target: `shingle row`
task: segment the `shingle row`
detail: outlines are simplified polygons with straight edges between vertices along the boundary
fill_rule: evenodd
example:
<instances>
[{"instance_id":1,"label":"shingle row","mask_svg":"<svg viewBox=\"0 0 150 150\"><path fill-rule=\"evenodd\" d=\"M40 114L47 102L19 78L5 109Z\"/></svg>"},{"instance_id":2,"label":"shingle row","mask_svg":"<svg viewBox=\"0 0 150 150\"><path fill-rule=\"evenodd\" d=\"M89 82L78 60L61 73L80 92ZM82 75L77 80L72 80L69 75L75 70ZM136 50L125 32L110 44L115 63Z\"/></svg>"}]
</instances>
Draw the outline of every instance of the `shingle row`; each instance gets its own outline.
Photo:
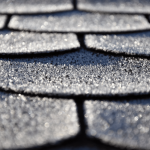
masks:
<instances>
[{"instance_id":1,"label":"shingle row","mask_svg":"<svg viewBox=\"0 0 150 150\"><path fill-rule=\"evenodd\" d=\"M73 100L58 99L24 96L20 94L9 94L4 92L0 92L0 132L0 148L3 149L33 148L47 144L51 144L52 145L57 143L61 140L64 140L76 136L79 132L80 128L78 122L76 110L77 110L76 106ZM142 149L149 149L149 139L150 141L149 132L150 132L149 125L150 121L149 116L149 109L150 105L148 97L147 99L134 99L130 101L121 101L95 100L85 101L84 104L85 118L85 122L87 125L86 135L90 137L95 137L102 141L115 146L131 148Z\"/></svg>"},{"instance_id":2,"label":"shingle row","mask_svg":"<svg viewBox=\"0 0 150 150\"><path fill-rule=\"evenodd\" d=\"M13 149L28 148L41 146L45 144L55 144L62 140L75 136L79 132L79 128L77 115L76 110L76 106L73 100L58 99L46 98L34 97L24 96L20 94L11 94L3 92L0 92L0 149Z\"/></svg>"},{"instance_id":3,"label":"shingle row","mask_svg":"<svg viewBox=\"0 0 150 150\"><path fill-rule=\"evenodd\" d=\"M74 95L77 96L81 95L88 96L92 95L93 96L106 96L119 95L119 96L131 94L137 95L138 94L148 94L150 91L150 63L149 59L145 58L139 58L118 56L114 56L89 51L82 49L75 52L62 54L63 55L56 55L44 57L30 58L15 58L17 59L1 58L0 61L0 86L7 90L10 89L19 92L48 95L70 96Z\"/></svg>"},{"instance_id":4,"label":"shingle row","mask_svg":"<svg viewBox=\"0 0 150 150\"><path fill-rule=\"evenodd\" d=\"M81 47L80 46L80 45L75 34L57 34L39 33L20 32L13 32L5 31L1 31L0 34L0 54L6 55L13 54L13 55L18 54L28 54L47 53L59 51L65 51L77 48Z\"/></svg>"},{"instance_id":5,"label":"shingle row","mask_svg":"<svg viewBox=\"0 0 150 150\"><path fill-rule=\"evenodd\" d=\"M90 13L78 11L72 11L68 12L58 13L53 14L41 15L18 15L12 16L12 17L8 26L8 27L12 29L23 30L37 31L56 32L122 32L143 30L150 29L150 25L144 16L140 15L132 15L108 14L94 13Z\"/></svg>"},{"instance_id":6,"label":"shingle row","mask_svg":"<svg viewBox=\"0 0 150 150\"><path fill-rule=\"evenodd\" d=\"M150 14L150 1L148 0L77 0L77 7L79 10L94 11L101 12L118 13L137 13L146 14Z\"/></svg>"},{"instance_id":7,"label":"shingle row","mask_svg":"<svg viewBox=\"0 0 150 150\"><path fill-rule=\"evenodd\" d=\"M51 12L62 11L71 10L74 8L73 4L73 0L42 0L44 1L36 0L10 0L8 1L4 0L0 0L1 5L0 6L0 13L10 14L31 13L42 13ZM77 0L77 9L81 10L92 11L107 12L114 13L112 12L119 13L135 13L150 14L150 10L149 9L150 5L150 1L148 0L131 0L133 1L127 0L105 0L107 1L101 0Z\"/></svg>"},{"instance_id":8,"label":"shingle row","mask_svg":"<svg viewBox=\"0 0 150 150\"><path fill-rule=\"evenodd\" d=\"M131 33L126 34L122 34L100 35L93 35L95 34L90 35L86 35L85 38L85 45L88 47L86 48L91 48L96 50L99 51L111 52L119 54L124 53L124 54L137 55L150 56L150 33L148 30L147 32Z\"/></svg>"},{"instance_id":9,"label":"shingle row","mask_svg":"<svg viewBox=\"0 0 150 150\"><path fill-rule=\"evenodd\" d=\"M52 12L63 11L71 10L73 9L73 5L72 0L40 0L0 0L0 13L3 14L23 14L40 13Z\"/></svg>"}]
</instances>

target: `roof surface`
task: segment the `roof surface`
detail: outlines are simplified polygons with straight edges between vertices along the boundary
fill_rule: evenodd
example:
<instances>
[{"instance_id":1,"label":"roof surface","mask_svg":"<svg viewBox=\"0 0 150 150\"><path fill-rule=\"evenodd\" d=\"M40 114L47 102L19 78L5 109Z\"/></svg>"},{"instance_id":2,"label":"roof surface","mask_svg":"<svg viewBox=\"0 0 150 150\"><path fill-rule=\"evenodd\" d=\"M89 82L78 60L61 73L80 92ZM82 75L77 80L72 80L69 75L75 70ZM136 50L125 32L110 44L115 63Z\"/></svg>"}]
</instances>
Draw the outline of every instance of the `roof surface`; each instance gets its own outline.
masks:
<instances>
[{"instance_id":1,"label":"roof surface","mask_svg":"<svg viewBox=\"0 0 150 150\"><path fill-rule=\"evenodd\" d=\"M113 150L150 149L150 45L150 0L41 0L0 0L0 149L13 150L19 149L70 150Z\"/></svg>"}]
</instances>

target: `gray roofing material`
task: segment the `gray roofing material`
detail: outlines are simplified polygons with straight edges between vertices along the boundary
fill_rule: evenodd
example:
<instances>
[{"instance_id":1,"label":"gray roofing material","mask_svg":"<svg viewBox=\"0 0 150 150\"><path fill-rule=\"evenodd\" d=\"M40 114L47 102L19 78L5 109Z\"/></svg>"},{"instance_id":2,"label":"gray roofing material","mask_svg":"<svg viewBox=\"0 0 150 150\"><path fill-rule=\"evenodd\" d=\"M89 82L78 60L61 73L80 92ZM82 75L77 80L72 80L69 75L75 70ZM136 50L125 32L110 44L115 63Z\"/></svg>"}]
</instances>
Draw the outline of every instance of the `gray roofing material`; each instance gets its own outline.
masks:
<instances>
[{"instance_id":1,"label":"gray roofing material","mask_svg":"<svg viewBox=\"0 0 150 150\"><path fill-rule=\"evenodd\" d=\"M103 100L105 101L86 101L84 104L86 122L88 126L86 134L89 136L92 136L97 138L108 144L119 146L123 148L124 147L139 149L149 149L150 145L149 140L150 142L150 116L149 118L150 110L150 99L142 99L136 100L132 99L134 100L128 102L126 101L119 102L115 101L110 102L110 101Z\"/></svg>"},{"instance_id":2,"label":"gray roofing material","mask_svg":"<svg viewBox=\"0 0 150 150\"><path fill-rule=\"evenodd\" d=\"M0 0L0 13L13 14L19 14L23 13L27 14L36 13L43 13L54 12L61 11L72 10L73 8L72 0Z\"/></svg>"},{"instance_id":3,"label":"gray roofing material","mask_svg":"<svg viewBox=\"0 0 150 150\"><path fill-rule=\"evenodd\" d=\"M77 0L77 6L79 10L94 11L104 12L115 13L137 13L146 14L150 14L150 1L148 0Z\"/></svg>"},{"instance_id":4,"label":"gray roofing material","mask_svg":"<svg viewBox=\"0 0 150 150\"><path fill-rule=\"evenodd\" d=\"M51 95L69 96L76 95L86 95L84 96L93 95L93 96L97 95L101 96L106 95L108 96L117 95L139 94L146 94L150 92L150 60L143 58L138 58L118 56L114 56L101 54L94 51L92 52L84 50L73 52L60 55L55 55L50 57L34 58L24 58L18 59L0 58L0 86L7 90L10 89L19 92Z\"/></svg>"},{"instance_id":5,"label":"gray roofing material","mask_svg":"<svg viewBox=\"0 0 150 150\"><path fill-rule=\"evenodd\" d=\"M5 25L5 24L7 17L6 15L0 15L0 29L2 29Z\"/></svg>"},{"instance_id":6,"label":"gray roofing material","mask_svg":"<svg viewBox=\"0 0 150 150\"><path fill-rule=\"evenodd\" d=\"M71 100L59 99L44 98L24 96L20 94L8 94L0 91L0 145L0 149L15 149L22 148L37 147L49 143L54 144L61 140L74 136L78 133L79 129L75 103Z\"/></svg>"},{"instance_id":7,"label":"gray roofing material","mask_svg":"<svg viewBox=\"0 0 150 150\"><path fill-rule=\"evenodd\" d=\"M75 10L78 5L79 0L42 0L0 0L0 14L8 15L4 28L11 32L1 31L0 42L2 44L0 56L0 89L4 91L0 93L0 149L51 149L55 150L62 149L71 149L86 150L95 149L120 150L124 147L131 149L143 149L149 148L149 113L149 99L141 100L134 100L136 96L142 98L150 96L150 61L148 52L150 27L148 20L148 14L142 13L147 10L143 8L141 12L132 12L140 15L129 14L130 6L124 5L128 13L120 14L125 13L123 9L119 12L100 12L99 10L89 10L85 1L82 1L89 11L88 12L74 11L67 11L73 9ZM98 38L102 33L105 37L114 35L123 37L127 40L120 40L120 37L116 40L109 39L109 44L107 41L103 41L104 50L100 52ZM120 55L108 51L104 52L106 45L118 46L118 51ZM95 37L95 39L90 39L88 44L92 45L98 43L92 48L85 48L84 39L84 35ZM137 0L118 0L116 11L121 2L130 5L137 2ZM136 36L132 36L132 40L126 39L123 35L133 35L133 31ZM130 44L131 48L120 46L125 42ZM85 118L88 123L90 117L92 123L87 126L84 124ZM104 104L97 100L94 105L93 99L104 99ZM130 98L130 102L123 101L125 97ZM92 99L88 106L87 101L83 104L86 99ZM110 123L110 125L106 130L105 123ZM83 113L88 112L90 110L89 117ZM142 8L146 1L138 0L142 2ZM109 6L109 10L112 11L113 7ZM139 10L139 6L132 7ZM129 57L122 52L130 54ZM115 101L117 97L121 102ZM62 53L60 51L69 51ZM148 57L142 57L143 54ZM97 131L97 137L94 131ZM141 44L137 46L139 41ZM132 56L131 54L140 56ZM74 52L73 48L77 49ZM73 32L77 33L76 36ZM65 2L68 2L67 6ZM136 32L143 31L140 33Z\"/></svg>"},{"instance_id":8,"label":"gray roofing material","mask_svg":"<svg viewBox=\"0 0 150 150\"><path fill-rule=\"evenodd\" d=\"M75 48L79 48L80 46L80 45L75 34L56 34L38 33L19 32L13 32L1 31L0 34L0 54L20 54L47 53L59 51L67 51Z\"/></svg>"},{"instance_id":9,"label":"gray roofing material","mask_svg":"<svg viewBox=\"0 0 150 150\"><path fill-rule=\"evenodd\" d=\"M38 31L59 32L114 32L129 31L133 31L150 29L150 25L144 16L140 15L129 15L109 14L91 13L76 11L69 11L71 12L66 12L53 14L45 15L24 15L18 16L16 15L12 16L12 17L9 24L9 28L14 29L23 30Z\"/></svg>"},{"instance_id":10,"label":"gray roofing material","mask_svg":"<svg viewBox=\"0 0 150 150\"><path fill-rule=\"evenodd\" d=\"M105 35L86 35L84 40L85 44L88 48L92 48L96 50L110 52L118 53L122 53L134 55L139 55L150 56L150 33L148 30L147 32L133 33L125 34L121 34L115 35L117 34Z\"/></svg>"}]
</instances>

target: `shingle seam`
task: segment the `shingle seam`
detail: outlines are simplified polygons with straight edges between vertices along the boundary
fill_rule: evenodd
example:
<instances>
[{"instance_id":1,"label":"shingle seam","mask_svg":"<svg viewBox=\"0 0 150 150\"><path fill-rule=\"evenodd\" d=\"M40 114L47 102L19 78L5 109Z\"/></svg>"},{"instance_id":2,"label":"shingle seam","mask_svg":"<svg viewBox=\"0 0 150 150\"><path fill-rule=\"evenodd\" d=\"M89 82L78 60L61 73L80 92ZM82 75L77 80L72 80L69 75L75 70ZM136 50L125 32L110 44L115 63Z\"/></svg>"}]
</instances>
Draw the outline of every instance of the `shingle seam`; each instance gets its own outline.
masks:
<instances>
[{"instance_id":1,"label":"shingle seam","mask_svg":"<svg viewBox=\"0 0 150 150\"><path fill-rule=\"evenodd\" d=\"M150 15L145 15L145 17L150 24Z\"/></svg>"},{"instance_id":2,"label":"shingle seam","mask_svg":"<svg viewBox=\"0 0 150 150\"><path fill-rule=\"evenodd\" d=\"M72 0L73 2L74 10L78 9L77 8L77 0Z\"/></svg>"},{"instance_id":3,"label":"shingle seam","mask_svg":"<svg viewBox=\"0 0 150 150\"><path fill-rule=\"evenodd\" d=\"M85 43L84 40L85 34L81 33L76 33L76 35L81 47L85 49L86 49Z\"/></svg>"},{"instance_id":4,"label":"shingle seam","mask_svg":"<svg viewBox=\"0 0 150 150\"><path fill-rule=\"evenodd\" d=\"M83 98L74 98L75 104L76 102L77 112L78 118L78 122L80 126L80 136L84 138L86 135L86 131L87 127L85 123L84 110L83 106L84 108L84 103L85 99Z\"/></svg>"},{"instance_id":5,"label":"shingle seam","mask_svg":"<svg viewBox=\"0 0 150 150\"><path fill-rule=\"evenodd\" d=\"M102 148L106 148L107 150L111 149L110 150L114 149L116 150L120 150L122 149L121 147L117 147L113 145L105 143L104 143L100 140L99 140L96 138L91 137L87 137L86 133L85 135L86 130L85 121L84 122L85 117L84 114L85 114L83 109L83 105L85 100L81 99L84 101L80 102L80 99L74 99L75 103L76 103L77 111L79 122L80 127L83 128L84 126L84 129L80 131L84 132L85 133L81 133L81 132L75 136L67 139L62 140L64 141L59 141L57 144L57 145L46 144L36 147L23 148L23 150L29 149L30 150L35 149L35 148L39 150L53 148L62 148L63 146L67 146L68 143L73 143L77 141L80 143L82 143L84 141L88 142L92 142L96 144L100 147ZM122 148L125 150L127 150L126 148ZM130 150L129 148L128 150Z\"/></svg>"},{"instance_id":6,"label":"shingle seam","mask_svg":"<svg viewBox=\"0 0 150 150\"><path fill-rule=\"evenodd\" d=\"M7 18L5 22L4 29L8 29L8 25L10 21L12 15L7 15Z\"/></svg>"},{"instance_id":7,"label":"shingle seam","mask_svg":"<svg viewBox=\"0 0 150 150\"><path fill-rule=\"evenodd\" d=\"M142 98L143 99L150 98L150 93L144 94L138 94L132 93L134 94L118 95L86 95L82 94L78 95L64 94L40 94L34 93L28 92L30 93L26 93L23 91L18 91L12 90L14 89L0 87L0 91L7 92L5 93L17 94L21 94L26 96L35 97L35 96L42 97L53 98L62 99L62 98L70 100L68 99L74 99L76 101L81 101L82 104L82 101L87 100L92 100L90 99L97 100L103 100L107 99L107 101L113 101L115 99L116 101L120 101L125 100L130 101L134 99L138 99ZM81 106L83 105L81 104L80 104Z\"/></svg>"}]
</instances>

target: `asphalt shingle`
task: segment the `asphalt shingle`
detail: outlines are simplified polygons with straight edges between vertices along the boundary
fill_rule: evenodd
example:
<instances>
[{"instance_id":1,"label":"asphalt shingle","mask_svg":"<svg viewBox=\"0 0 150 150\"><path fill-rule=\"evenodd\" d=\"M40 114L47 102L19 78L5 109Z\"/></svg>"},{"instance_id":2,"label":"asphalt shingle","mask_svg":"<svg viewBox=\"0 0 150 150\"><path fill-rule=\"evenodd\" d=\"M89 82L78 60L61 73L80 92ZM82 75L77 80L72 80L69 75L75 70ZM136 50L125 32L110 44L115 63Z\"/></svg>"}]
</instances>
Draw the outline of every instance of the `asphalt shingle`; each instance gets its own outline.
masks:
<instances>
[{"instance_id":1,"label":"asphalt shingle","mask_svg":"<svg viewBox=\"0 0 150 150\"><path fill-rule=\"evenodd\" d=\"M75 34L56 34L38 33L19 32L13 32L1 31L0 34L0 54L23 54L42 53L48 53L58 51L65 51L80 47L80 45Z\"/></svg>"},{"instance_id":2,"label":"asphalt shingle","mask_svg":"<svg viewBox=\"0 0 150 150\"><path fill-rule=\"evenodd\" d=\"M2 29L4 27L7 17L6 15L0 15L0 29Z\"/></svg>"},{"instance_id":3,"label":"asphalt shingle","mask_svg":"<svg viewBox=\"0 0 150 150\"><path fill-rule=\"evenodd\" d=\"M101 54L94 51L92 52L84 50L80 50L75 52L62 54L63 55L57 55L46 57L38 58L19 58L15 59L3 58L0 59L0 86L6 89L10 89L21 92L38 94L55 95L81 95L106 95L110 96L115 95L142 94L146 94L150 92L150 60L145 58L138 58L117 56L113 56Z\"/></svg>"},{"instance_id":4,"label":"asphalt shingle","mask_svg":"<svg viewBox=\"0 0 150 150\"><path fill-rule=\"evenodd\" d=\"M78 1L77 6L79 10L94 11L106 12L125 13L137 13L150 14L150 1L148 0L76 0Z\"/></svg>"},{"instance_id":5,"label":"asphalt shingle","mask_svg":"<svg viewBox=\"0 0 150 150\"><path fill-rule=\"evenodd\" d=\"M73 8L72 0L40 0L0 0L0 13L2 13L13 14L11 13L17 14L26 13L24 14L31 13L41 13L54 12L61 11L72 10Z\"/></svg>"},{"instance_id":6,"label":"asphalt shingle","mask_svg":"<svg viewBox=\"0 0 150 150\"><path fill-rule=\"evenodd\" d=\"M87 133L88 136L96 137L104 142L122 147L134 148L139 149L149 149L150 145L149 140L150 142L150 116L149 118L150 110L150 99L143 99L138 100L133 100L128 102L126 101L119 102L115 101L105 101L107 100L99 101L86 101L84 104L86 122L88 126Z\"/></svg>"},{"instance_id":7,"label":"asphalt shingle","mask_svg":"<svg viewBox=\"0 0 150 150\"><path fill-rule=\"evenodd\" d=\"M25 30L38 31L61 32L113 32L128 31L132 31L150 29L150 25L144 16L140 15L121 15L117 14L117 15L110 14L90 13L83 12L77 11L69 11L71 12L55 13L57 14L41 15L37 16L33 15L27 16L23 15L19 16L16 15L12 16L11 21L10 19L9 27L13 29Z\"/></svg>"},{"instance_id":8,"label":"asphalt shingle","mask_svg":"<svg viewBox=\"0 0 150 150\"><path fill-rule=\"evenodd\" d=\"M55 144L59 141L75 136L79 132L79 128L76 110L76 106L73 100L58 99L44 98L24 96L20 94L8 94L0 91L0 145L0 149L12 149L23 148L36 147L40 146L44 144Z\"/></svg>"},{"instance_id":9,"label":"asphalt shingle","mask_svg":"<svg viewBox=\"0 0 150 150\"><path fill-rule=\"evenodd\" d=\"M122 34L114 35L116 34L106 35L86 35L85 38L85 45L89 48L93 48L96 50L104 51L109 52L120 53L124 53L134 55L141 55L150 56L150 33L149 31L147 32L134 33L126 34Z\"/></svg>"}]
</instances>

